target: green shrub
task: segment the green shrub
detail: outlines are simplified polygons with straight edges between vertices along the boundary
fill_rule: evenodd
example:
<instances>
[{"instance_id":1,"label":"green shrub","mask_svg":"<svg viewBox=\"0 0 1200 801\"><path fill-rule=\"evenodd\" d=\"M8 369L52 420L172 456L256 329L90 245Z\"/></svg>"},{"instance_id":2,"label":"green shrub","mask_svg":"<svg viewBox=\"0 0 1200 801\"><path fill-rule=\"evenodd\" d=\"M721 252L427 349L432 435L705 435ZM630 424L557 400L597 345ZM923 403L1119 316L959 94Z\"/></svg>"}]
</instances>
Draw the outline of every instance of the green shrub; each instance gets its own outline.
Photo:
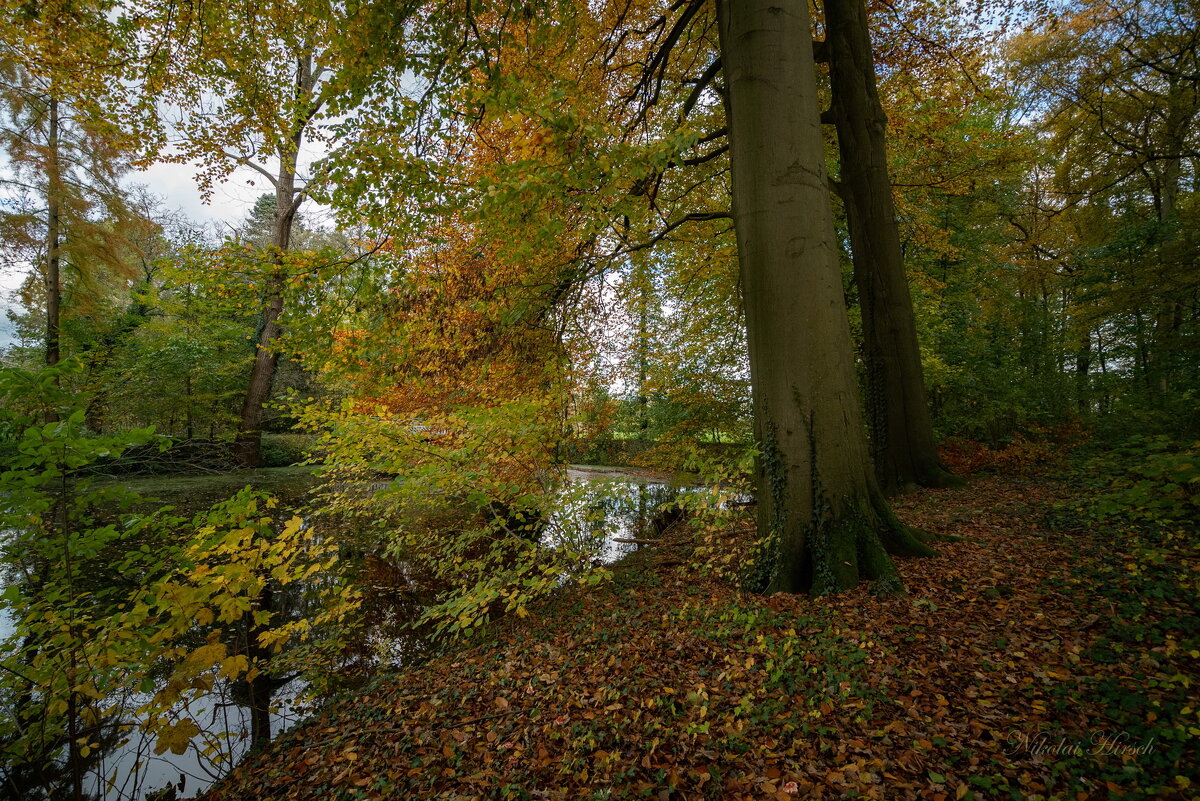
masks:
<instances>
[{"instance_id":1,"label":"green shrub","mask_svg":"<svg viewBox=\"0 0 1200 801\"><path fill-rule=\"evenodd\" d=\"M315 444L315 437L308 434L277 434L263 433L262 438L262 458L264 467L283 467L297 464L303 462L307 457L309 452Z\"/></svg>"},{"instance_id":2,"label":"green shrub","mask_svg":"<svg viewBox=\"0 0 1200 801\"><path fill-rule=\"evenodd\" d=\"M1170 525L1185 523L1200 523L1200 442L1184 444L1165 436L1132 438L1116 448L1092 459L1086 469L1087 481L1097 488L1090 516L1099 519L1122 519L1137 524Z\"/></svg>"}]
</instances>

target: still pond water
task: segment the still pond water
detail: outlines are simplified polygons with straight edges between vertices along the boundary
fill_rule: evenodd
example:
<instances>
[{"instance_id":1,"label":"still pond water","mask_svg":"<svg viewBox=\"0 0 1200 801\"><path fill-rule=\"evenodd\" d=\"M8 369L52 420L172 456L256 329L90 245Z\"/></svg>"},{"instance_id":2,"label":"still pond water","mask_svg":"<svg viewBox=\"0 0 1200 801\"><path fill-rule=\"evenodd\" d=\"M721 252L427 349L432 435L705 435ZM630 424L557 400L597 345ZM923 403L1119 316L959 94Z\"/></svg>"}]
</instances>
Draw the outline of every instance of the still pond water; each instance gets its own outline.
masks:
<instances>
[{"instance_id":1,"label":"still pond water","mask_svg":"<svg viewBox=\"0 0 1200 801\"><path fill-rule=\"evenodd\" d=\"M661 508L681 492L665 475L607 467L573 466L568 469L562 508L546 529L587 544L595 562L612 563L643 545L624 541L651 537L652 523ZM209 786L220 773L195 747L180 755L155 755L151 741L134 736L126 745L109 750L91 770L86 780L85 791L105 801L140 801L146 792L174 784L178 798L192 797ZM249 484L289 500L302 498L317 482L309 469L282 468L239 472L231 475L144 479L125 484L140 494L185 508L199 509ZM249 718L247 710L229 697L228 687L217 686L211 694L194 703L185 711L209 731L228 733L219 746L229 760L236 763L249 748ZM272 717L272 732L277 734L298 722L308 712L294 703L300 687L285 686L275 698L279 710ZM0 642L13 634L12 621L0 609ZM130 710L146 699L135 697L112 699ZM116 787L104 791L102 776L117 778Z\"/></svg>"}]
</instances>

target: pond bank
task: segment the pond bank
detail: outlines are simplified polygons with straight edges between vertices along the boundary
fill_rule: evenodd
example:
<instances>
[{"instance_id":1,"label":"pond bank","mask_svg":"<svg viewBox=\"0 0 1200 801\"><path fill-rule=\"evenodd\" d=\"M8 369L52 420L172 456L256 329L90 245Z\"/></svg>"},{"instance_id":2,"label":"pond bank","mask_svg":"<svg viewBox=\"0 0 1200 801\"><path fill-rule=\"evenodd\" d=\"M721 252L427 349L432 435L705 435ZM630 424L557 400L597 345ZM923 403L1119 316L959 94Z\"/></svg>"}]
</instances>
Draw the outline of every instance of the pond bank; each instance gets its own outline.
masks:
<instances>
[{"instance_id":1,"label":"pond bank","mask_svg":"<svg viewBox=\"0 0 1200 801\"><path fill-rule=\"evenodd\" d=\"M593 562L613 562L640 548L660 506L673 498L678 489L670 485L667 474L572 465L554 514L549 517L542 543L547 548L561 547L561 539L571 537L589 547ZM280 497L279 514L286 518L299 511L320 535L348 542L354 541L353 521L304 511L313 502L308 493L322 483L314 467L299 466L215 473L114 478L104 482L142 495L137 510L149 512L164 504L175 508L177 515L198 513L249 485ZM88 770L87 787L109 801L141 797L141 791L179 782L178 797L185 797L208 786L221 767L210 765L190 745L185 754L154 754L151 740L134 736L129 745L95 752L96 771ZM228 757L235 762L246 751L247 716L224 682L216 682L208 695L198 698L186 713L197 720L205 736L232 733ZM127 694L120 699L104 699L131 711L146 701ZM370 630L371 645L386 648L387 633L381 625ZM117 787L105 793L99 784L98 773L120 777ZM292 724L299 713L294 710L273 719L273 730ZM0 634L12 634L11 621L0 612ZM392 664L376 654L371 670ZM349 559L363 559L363 550L351 547ZM188 537L187 525L178 529L178 536Z\"/></svg>"},{"instance_id":2,"label":"pond bank","mask_svg":"<svg viewBox=\"0 0 1200 801\"><path fill-rule=\"evenodd\" d=\"M226 497L247 485L269 492L282 490L293 496L320 484L319 465L298 464L290 466L233 470L226 472L215 472L103 478L99 480L108 485L119 486L148 498L158 498L165 502L184 500L195 502ZM632 466L571 464L562 466L569 480L606 481L675 486L696 486L696 477L686 473L654 470Z\"/></svg>"},{"instance_id":3,"label":"pond bank","mask_svg":"<svg viewBox=\"0 0 1200 801\"><path fill-rule=\"evenodd\" d=\"M1153 689L1163 715L1152 730L1139 729L1097 690L1116 680L1144 693L1155 675L1185 672L1186 654L1158 651L1153 669L1135 652L1105 656L1095 648L1111 635L1105 623L1084 616L1097 585L1079 580L1079 569L1101 569L1112 559L1111 544L1098 552L1087 532L1046 531L1043 523L1053 503L1075 500L1067 487L1045 478L981 478L968 490L925 491L896 505L906 522L967 538L945 545L941 558L900 561L909 596L878 598L866 586L836 597L749 596L728 580L696 573L694 544L684 532L617 565L614 580L595 591L572 590L535 610L530 620L502 619L484 641L415 669L384 677L277 740L207 794L210 801L242 799L529 798L943 798L1188 797L1186 777L1196 756L1195 740L1143 742L1183 724L1179 710L1196 688ZM1148 611L1144 624L1167 632L1187 610L1183 601ZM744 548L751 526L748 521L728 532L723 549ZM1080 747L1048 760L1037 744L1061 742ZM1122 738L1120 750L1095 748L1097 733ZM1115 590L1121 575L1106 573Z\"/></svg>"}]
</instances>

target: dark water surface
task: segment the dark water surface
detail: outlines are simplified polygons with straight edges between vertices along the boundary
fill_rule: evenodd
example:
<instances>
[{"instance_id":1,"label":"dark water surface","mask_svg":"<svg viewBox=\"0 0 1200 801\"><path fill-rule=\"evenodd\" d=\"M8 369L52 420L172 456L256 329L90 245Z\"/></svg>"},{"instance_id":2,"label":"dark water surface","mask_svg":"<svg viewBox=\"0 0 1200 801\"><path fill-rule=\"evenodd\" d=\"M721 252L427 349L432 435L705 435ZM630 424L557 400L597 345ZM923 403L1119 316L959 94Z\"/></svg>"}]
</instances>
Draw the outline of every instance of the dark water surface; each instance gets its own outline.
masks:
<instances>
[{"instance_id":1,"label":"dark water surface","mask_svg":"<svg viewBox=\"0 0 1200 801\"><path fill-rule=\"evenodd\" d=\"M547 522L540 541L547 547L569 546L589 553L593 564L613 562L644 545L628 541L652 539L656 533L656 515L682 491L661 474L607 467L573 466L567 472L558 510ZM179 798L191 797L207 788L225 769L195 746L183 754L154 755L153 743L135 733L127 744L108 751L86 778L84 790L107 801L141 800L145 792L174 783ZM302 506L319 481L311 467L290 467L196 476L139 478L120 481L121 486L153 500L153 507L169 503L185 514L201 510L249 485L277 496L284 511ZM228 686L218 684L211 693L180 710L214 734L209 743L232 764L241 759L249 746L249 711L231 699ZM295 724L309 711L295 703L303 688L294 683L281 689L274 699L279 709L272 716L272 732L277 734ZM132 710L149 698L136 696L108 700ZM12 634L12 621L0 609L0 642ZM373 642L370 647L382 661L404 661L388 657L388 643ZM115 789L104 791L101 776L119 778Z\"/></svg>"}]
</instances>

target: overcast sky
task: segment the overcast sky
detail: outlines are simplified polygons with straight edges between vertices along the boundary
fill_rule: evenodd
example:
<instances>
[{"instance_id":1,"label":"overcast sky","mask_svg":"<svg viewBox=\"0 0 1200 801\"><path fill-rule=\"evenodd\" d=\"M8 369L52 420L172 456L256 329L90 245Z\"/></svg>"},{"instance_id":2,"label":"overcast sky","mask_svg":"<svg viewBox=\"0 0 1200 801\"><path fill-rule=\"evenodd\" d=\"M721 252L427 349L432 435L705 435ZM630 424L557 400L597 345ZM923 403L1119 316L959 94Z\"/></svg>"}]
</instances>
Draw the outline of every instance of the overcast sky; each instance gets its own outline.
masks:
<instances>
[{"instance_id":1,"label":"overcast sky","mask_svg":"<svg viewBox=\"0 0 1200 801\"><path fill-rule=\"evenodd\" d=\"M131 174L126 181L127 186L143 185L163 199L167 210L178 210L192 220L213 225L225 231L242 221L259 196L270 189L259 174L247 168L239 171L227 182L216 187L210 203L203 203L194 179L195 167L185 164L157 164L146 170ZM16 302L13 294L24 280L26 272L0 272L0 348L8 346L13 340L13 330L6 313Z\"/></svg>"}]
</instances>

